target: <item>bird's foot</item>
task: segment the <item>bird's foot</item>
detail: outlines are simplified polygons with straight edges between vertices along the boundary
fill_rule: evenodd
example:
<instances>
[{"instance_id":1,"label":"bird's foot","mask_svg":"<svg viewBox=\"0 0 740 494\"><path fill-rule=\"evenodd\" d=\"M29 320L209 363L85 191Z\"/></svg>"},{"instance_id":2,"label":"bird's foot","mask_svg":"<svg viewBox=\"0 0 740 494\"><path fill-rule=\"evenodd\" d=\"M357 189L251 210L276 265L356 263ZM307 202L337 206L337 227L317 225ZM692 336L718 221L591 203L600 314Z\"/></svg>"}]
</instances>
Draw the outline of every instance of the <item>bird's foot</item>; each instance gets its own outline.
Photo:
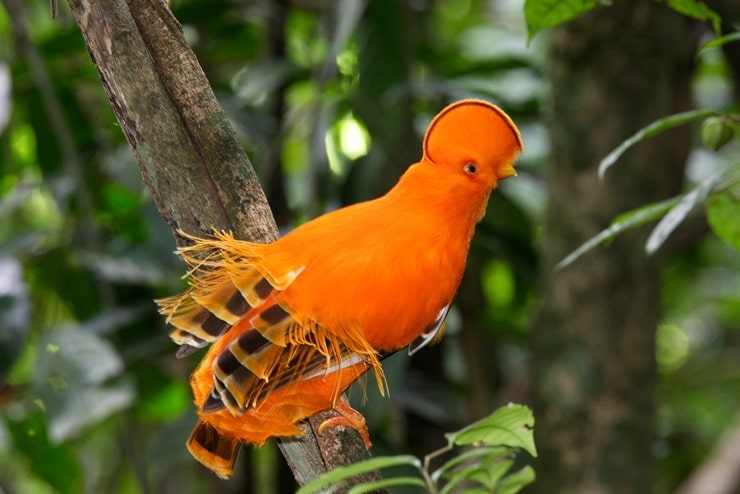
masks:
<instances>
[{"instance_id":1,"label":"bird's foot","mask_svg":"<svg viewBox=\"0 0 740 494\"><path fill-rule=\"evenodd\" d=\"M367 449L371 449L372 445L364 416L362 414L351 407L344 397L340 397L335 404L334 409L341 415L324 420L318 427L318 433L320 434L329 427L342 426L353 428L359 433L363 440Z\"/></svg>"}]
</instances>

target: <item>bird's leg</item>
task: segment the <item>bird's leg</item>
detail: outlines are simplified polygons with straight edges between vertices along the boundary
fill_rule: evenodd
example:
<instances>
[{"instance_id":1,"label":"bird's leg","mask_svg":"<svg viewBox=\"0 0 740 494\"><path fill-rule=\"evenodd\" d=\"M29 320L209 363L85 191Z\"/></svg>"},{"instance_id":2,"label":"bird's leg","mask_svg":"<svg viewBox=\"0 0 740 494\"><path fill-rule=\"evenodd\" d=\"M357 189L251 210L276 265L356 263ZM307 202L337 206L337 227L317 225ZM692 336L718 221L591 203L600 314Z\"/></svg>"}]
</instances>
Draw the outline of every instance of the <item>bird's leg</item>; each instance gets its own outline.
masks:
<instances>
[{"instance_id":1,"label":"bird's leg","mask_svg":"<svg viewBox=\"0 0 740 494\"><path fill-rule=\"evenodd\" d=\"M324 420L318 427L318 433L321 434L327 427L344 426L355 429L361 436L367 448L370 449L372 445L364 416L359 412L352 408L343 395L338 398L333 408L341 415Z\"/></svg>"}]
</instances>

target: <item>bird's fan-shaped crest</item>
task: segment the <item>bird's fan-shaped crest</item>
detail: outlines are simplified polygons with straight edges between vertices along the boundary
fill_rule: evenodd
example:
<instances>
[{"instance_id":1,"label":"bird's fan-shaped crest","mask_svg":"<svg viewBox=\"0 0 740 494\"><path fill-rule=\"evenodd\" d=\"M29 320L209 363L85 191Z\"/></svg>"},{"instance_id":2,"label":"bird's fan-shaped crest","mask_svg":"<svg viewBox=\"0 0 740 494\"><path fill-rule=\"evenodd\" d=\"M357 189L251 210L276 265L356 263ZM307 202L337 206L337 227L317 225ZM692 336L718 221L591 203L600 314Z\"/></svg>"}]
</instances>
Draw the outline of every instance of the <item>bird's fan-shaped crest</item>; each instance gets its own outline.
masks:
<instances>
[{"instance_id":1,"label":"bird's fan-shaped crest","mask_svg":"<svg viewBox=\"0 0 740 494\"><path fill-rule=\"evenodd\" d=\"M447 107L434 118L425 135L423 146L424 158L434 163L444 163L462 148L468 147L476 149L476 153L487 157L492 163L511 162L524 148L520 134L512 120L497 106L481 100L463 100Z\"/></svg>"}]
</instances>

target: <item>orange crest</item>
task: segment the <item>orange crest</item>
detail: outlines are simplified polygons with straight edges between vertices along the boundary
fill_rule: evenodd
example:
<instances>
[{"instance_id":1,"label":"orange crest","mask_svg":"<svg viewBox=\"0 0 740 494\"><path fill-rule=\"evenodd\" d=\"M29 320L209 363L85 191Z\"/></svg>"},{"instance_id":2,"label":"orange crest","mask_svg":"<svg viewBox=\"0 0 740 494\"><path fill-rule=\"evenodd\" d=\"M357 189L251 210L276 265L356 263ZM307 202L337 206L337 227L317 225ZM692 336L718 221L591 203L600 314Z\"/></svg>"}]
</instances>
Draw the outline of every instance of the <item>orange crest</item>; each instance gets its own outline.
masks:
<instances>
[{"instance_id":1,"label":"orange crest","mask_svg":"<svg viewBox=\"0 0 740 494\"><path fill-rule=\"evenodd\" d=\"M440 112L431 123L425 135L423 146L424 157L427 161L438 164L462 164L467 160L482 166L487 166L499 180L514 175L513 162L524 148L520 134L512 120L497 106L482 100L467 99L451 104Z\"/></svg>"}]
</instances>

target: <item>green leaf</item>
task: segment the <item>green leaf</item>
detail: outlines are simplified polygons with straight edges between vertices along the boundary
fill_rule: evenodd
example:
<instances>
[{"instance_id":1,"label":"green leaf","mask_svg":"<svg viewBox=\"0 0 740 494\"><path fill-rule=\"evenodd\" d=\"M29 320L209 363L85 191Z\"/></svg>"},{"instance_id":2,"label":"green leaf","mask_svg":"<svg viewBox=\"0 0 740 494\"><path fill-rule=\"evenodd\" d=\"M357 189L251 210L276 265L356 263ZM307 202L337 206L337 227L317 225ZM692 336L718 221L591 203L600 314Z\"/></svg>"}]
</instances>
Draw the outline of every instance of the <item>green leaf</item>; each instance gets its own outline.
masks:
<instances>
[{"instance_id":1,"label":"green leaf","mask_svg":"<svg viewBox=\"0 0 740 494\"><path fill-rule=\"evenodd\" d=\"M536 478L535 472L530 466L526 466L521 469L507 476L499 482L496 488L496 494L516 494L524 487L534 482Z\"/></svg>"},{"instance_id":2,"label":"green leaf","mask_svg":"<svg viewBox=\"0 0 740 494\"><path fill-rule=\"evenodd\" d=\"M317 492L332 492L340 482L355 476L379 469L398 466L412 466L421 470L421 463L419 459L411 455L397 455L399 456L381 457L373 458L350 465L336 468L328 472L317 479L306 484L299 489L296 494L311 494Z\"/></svg>"},{"instance_id":3,"label":"green leaf","mask_svg":"<svg viewBox=\"0 0 740 494\"><path fill-rule=\"evenodd\" d=\"M528 31L528 40L531 40L539 31L556 26L574 18L594 8L598 3L604 3L599 0L525 0L524 7L524 13Z\"/></svg>"},{"instance_id":4,"label":"green leaf","mask_svg":"<svg viewBox=\"0 0 740 494\"><path fill-rule=\"evenodd\" d=\"M707 20L711 21L714 30L718 35L721 34L721 19L719 15L708 7L704 2L697 0L666 0L666 3L674 10L684 15L700 20Z\"/></svg>"},{"instance_id":5,"label":"green leaf","mask_svg":"<svg viewBox=\"0 0 740 494\"><path fill-rule=\"evenodd\" d=\"M699 48L697 55L700 55L709 50L721 47L725 44L736 41L740 41L740 31L738 31L722 36L716 37L707 42Z\"/></svg>"},{"instance_id":6,"label":"green leaf","mask_svg":"<svg viewBox=\"0 0 740 494\"><path fill-rule=\"evenodd\" d=\"M352 487L348 492L348 494L363 494L369 492L378 492L388 487L401 486L416 486L421 488L426 492L427 485L422 479L415 477L396 477L372 482L365 483Z\"/></svg>"},{"instance_id":7,"label":"green leaf","mask_svg":"<svg viewBox=\"0 0 740 494\"><path fill-rule=\"evenodd\" d=\"M721 193L713 195L707 202L705 206L708 223L717 236L726 242L735 249L740 251L740 201L736 195L732 193L732 190L728 190Z\"/></svg>"},{"instance_id":8,"label":"green leaf","mask_svg":"<svg viewBox=\"0 0 740 494\"><path fill-rule=\"evenodd\" d=\"M15 447L14 451L28 458L30 470L44 480L62 494L70 494L82 492L83 484L80 466L72 448L65 444L56 444L50 441L47 432L42 413L38 412L29 414L21 421L9 421L10 425L9 430Z\"/></svg>"},{"instance_id":9,"label":"green leaf","mask_svg":"<svg viewBox=\"0 0 740 494\"><path fill-rule=\"evenodd\" d=\"M681 199L681 197L677 197L644 206L623 214L614 219L611 225L584 243L555 265L556 270L562 269L571 264L580 257L597 246L612 239L617 235L631 228L634 228L658 219L675 206Z\"/></svg>"},{"instance_id":10,"label":"green leaf","mask_svg":"<svg viewBox=\"0 0 740 494\"><path fill-rule=\"evenodd\" d=\"M456 471L448 477L448 482L439 494L447 494L451 492L455 492L455 487L464 482L475 483L486 488L486 492L493 492L498 481L504 476L514 463L513 460L507 460L495 463L490 463L479 465L472 465L467 468ZM467 488L465 492L470 492Z\"/></svg>"},{"instance_id":11,"label":"green leaf","mask_svg":"<svg viewBox=\"0 0 740 494\"><path fill-rule=\"evenodd\" d=\"M33 386L48 414L49 437L54 441L63 441L79 435L88 427L130 405L134 397L133 386L127 381L118 379L124 369L120 356L110 344L92 332L70 327L51 331L42 336L37 352L37 363Z\"/></svg>"},{"instance_id":12,"label":"green leaf","mask_svg":"<svg viewBox=\"0 0 740 494\"><path fill-rule=\"evenodd\" d=\"M727 178L729 171L725 171L710 177L702 182L699 186L683 196L679 202L665 215L651 233L647 241L645 249L648 254L652 254L658 250L675 229L697 205L703 203L711 192L719 183Z\"/></svg>"},{"instance_id":13,"label":"green leaf","mask_svg":"<svg viewBox=\"0 0 740 494\"><path fill-rule=\"evenodd\" d=\"M697 120L703 119L712 116L721 115L718 111L710 109L700 109L671 115L657 120L640 130L632 136L624 141L615 149L610 153L599 163L598 170L599 177L602 179L609 168L630 148L641 141L658 134L666 130Z\"/></svg>"},{"instance_id":14,"label":"green leaf","mask_svg":"<svg viewBox=\"0 0 740 494\"><path fill-rule=\"evenodd\" d=\"M460 446L469 445L479 445L506 446L516 448L522 448L535 458L537 454L533 436L534 418L530 409L522 405L510 404L495 411L490 415L456 432L446 434L448 443Z\"/></svg>"},{"instance_id":15,"label":"green leaf","mask_svg":"<svg viewBox=\"0 0 740 494\"><path fill-rule=\"evenodd\" d=\"M440 477L445 476L450 472L462 464L464 468L464 463L483 462L486 457L490 457L498 459L510 456L511 452L510 448L502 447L481 447L468 450L454 457L445 463L438 469L431 473L431 477L433 481L437 482Z\"/></svg>"}]
</instances>

